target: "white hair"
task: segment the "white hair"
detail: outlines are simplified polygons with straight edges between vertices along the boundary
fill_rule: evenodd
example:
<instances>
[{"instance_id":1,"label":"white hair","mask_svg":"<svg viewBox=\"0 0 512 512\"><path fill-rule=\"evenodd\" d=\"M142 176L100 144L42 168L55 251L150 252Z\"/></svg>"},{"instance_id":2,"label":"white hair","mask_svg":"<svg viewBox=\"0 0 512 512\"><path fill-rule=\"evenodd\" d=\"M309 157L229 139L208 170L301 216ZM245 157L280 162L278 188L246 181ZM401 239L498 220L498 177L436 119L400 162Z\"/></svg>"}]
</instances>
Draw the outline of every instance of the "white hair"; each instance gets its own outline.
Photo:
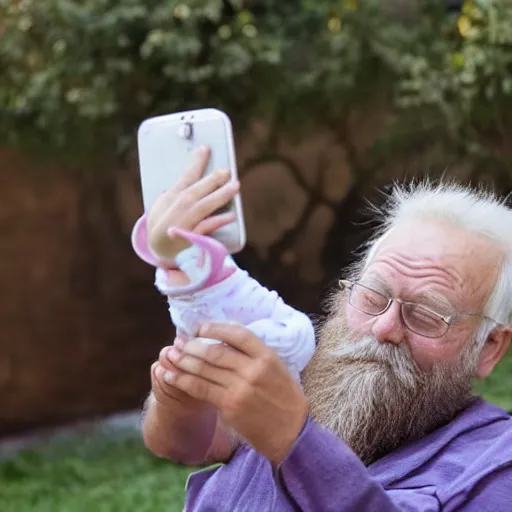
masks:
<instances>
[{"instance_id":1,"label":"white hair","mask_svg":"<svg viewBox=\"0 0 512 512\"><path fill-rule=\"evenodd\" d=\"M505 260L500 270L495 284L484 307L484 314L501 324L509 324L512 314L512 210L505 205L506 198L500 198L494 193L487 190L473 188L452 182L445 182L434 184L430 180L417 181L405 186L395 184L387 202L381 208L371 207L383 223L365 247L365 252L362 259L353 270L357 276L372 260L379 246L389 233L403 223L413 220L437 220L446 222L471 232L483 235L494 241L504 254ZM484 321L477 334L477 340L482 344L496 325L492 322Z\"/></svg>"}]
</instances>

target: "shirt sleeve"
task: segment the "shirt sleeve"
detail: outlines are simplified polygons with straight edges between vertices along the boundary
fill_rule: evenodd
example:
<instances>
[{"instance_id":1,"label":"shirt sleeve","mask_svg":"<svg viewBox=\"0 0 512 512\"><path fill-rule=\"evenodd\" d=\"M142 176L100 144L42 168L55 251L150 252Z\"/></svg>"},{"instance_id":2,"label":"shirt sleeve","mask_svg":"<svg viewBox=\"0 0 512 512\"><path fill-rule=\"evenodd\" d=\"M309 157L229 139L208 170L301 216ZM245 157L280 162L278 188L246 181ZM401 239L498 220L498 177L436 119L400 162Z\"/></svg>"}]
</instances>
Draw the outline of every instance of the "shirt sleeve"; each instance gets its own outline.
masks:
<instances>
[{"instance_id":1,"label":"shirt sleeve","mask_svg":"<svg viewBox=\"0 0 512 512\"><path fill-rule=\"evenodd\" d=\"M343 512L347 511L370 512L393 512L397 511L412 512L437 512L441 510L440 502L433 493L410 490L399 490L387 491L370 474L362 462L346 444L331 433L325 430L309 419L287 458L280 464L276 471L277 478L302 512Z\"/></svg>"}]
</instances>

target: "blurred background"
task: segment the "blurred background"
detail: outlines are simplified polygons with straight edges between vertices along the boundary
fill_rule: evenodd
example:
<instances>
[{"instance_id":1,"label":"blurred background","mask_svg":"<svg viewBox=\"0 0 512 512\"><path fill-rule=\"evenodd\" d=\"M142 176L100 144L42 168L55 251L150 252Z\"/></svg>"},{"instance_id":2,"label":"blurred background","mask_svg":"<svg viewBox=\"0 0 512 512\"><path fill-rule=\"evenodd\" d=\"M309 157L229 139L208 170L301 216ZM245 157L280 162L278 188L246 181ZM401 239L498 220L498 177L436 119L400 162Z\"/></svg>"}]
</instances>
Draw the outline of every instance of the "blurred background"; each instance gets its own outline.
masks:
<instances>
[{"instance_id":1,"label":"blurred background","mask_svg":"<svg viewBox=\"0 0 512 512\"><path fill-rule=\"evenodd\" d=\"M235 260L268 287L276 289L290 303L310 313L321 314L321 299L374 227L367 204L383 202L391 183L421 177L451 177L509 194L512 187L512 2L508 0L364 0L186 0L0 0L0 403L0 438L7 439L47 428L140 408L149 390L149 365L173 336L165 303L153 287L153 270L133 255L129 239L131 228L142 211L136 144L137 126L148 116L210 106L224 110L233 120L248 235L247 247ZM101 442L81 446L69 463L27 493L27 482L52 460L63 458L37 452L0 464L0 484L13 492L4 494L2 510L22 511L28 495L32 496L29 510L87 510L96 499L106 510L172 510L166 497L160 509L149 489L168 484L168 476L143 484L137 507L107 499L127 486L97 490L118 460L142 461L117 481L169 469L149 459L134 440L115 452L93 451ZM512 363L509 355L492 378L478 387L491 401L512 410ZM88 481L95 497L65 504L49 492L76 473L78 482ZM90 481L91 466L105 468ZM88 457L98 457L92 466L84 465Z\"/></svg>"}]
</instances>

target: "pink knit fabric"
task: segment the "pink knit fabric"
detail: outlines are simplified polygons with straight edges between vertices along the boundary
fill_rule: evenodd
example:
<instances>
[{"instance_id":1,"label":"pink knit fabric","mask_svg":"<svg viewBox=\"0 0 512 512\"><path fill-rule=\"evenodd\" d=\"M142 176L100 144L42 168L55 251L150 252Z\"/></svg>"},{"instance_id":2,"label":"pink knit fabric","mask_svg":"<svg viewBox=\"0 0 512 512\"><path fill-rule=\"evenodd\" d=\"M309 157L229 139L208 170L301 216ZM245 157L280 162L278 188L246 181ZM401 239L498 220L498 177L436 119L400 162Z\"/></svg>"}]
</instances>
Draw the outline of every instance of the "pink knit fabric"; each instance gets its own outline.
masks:
<instances>
[{"instance_id":1,"label":"pink knit fabric","mask_svg":"<svg viewBox=\"0 0 512 512\"><path fill-rule=\"evenodd\" d=\"M174 227L169 229L169 235L175 234L184 238L192 244L202 249L203 253L201 258L207 266L209 262L209 274L196 283L189 283L193 285L183 289L183 293L190 293L202 289L207 288L225 279L233 273L234 269L230 267L225 267L224 264L227 254L225 247L218 241L210 237L193 233L189 231ZM139 258L152 266L168 270L179 269L178 265L170 267L161 261L155 253L151 251L147 241L147 217L145 213L137 220L132 231L131 238L132 247ZM179 291L181 287L176 287L177 293L182 293Z\"/></svg>"}]
</instances>

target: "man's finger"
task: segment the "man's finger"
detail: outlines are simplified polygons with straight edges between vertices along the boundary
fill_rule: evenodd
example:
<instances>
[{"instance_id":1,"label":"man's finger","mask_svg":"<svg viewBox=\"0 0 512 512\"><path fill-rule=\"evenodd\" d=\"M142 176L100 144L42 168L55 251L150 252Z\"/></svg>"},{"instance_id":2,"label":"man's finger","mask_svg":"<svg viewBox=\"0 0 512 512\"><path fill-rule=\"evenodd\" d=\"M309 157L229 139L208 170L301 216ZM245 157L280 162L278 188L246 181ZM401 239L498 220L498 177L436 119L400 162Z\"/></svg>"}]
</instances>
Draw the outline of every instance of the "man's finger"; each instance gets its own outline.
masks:
<instances>
[{"instance_id":1,"label":"man's finger","mask_svg":"<svg viewBox=\"0 0 512 512\"><path fill-rule=\"evenodd\" d=\"M213 366L204 360L185 353L177 361L173 361L173 364L180 370L192 375L195 375L226 388L231 387L238 378L236 374L231 370L226 369Z\"/></svg>"},{"instance_id":2,"label":"man's finger","mask_svg":"<svg viewBox=\"0 0 512 512\"><path fill-rule=\"evenodd\" d=\"M204 323L199 330L199 336L214 339L220 341L236 349L252 358L257 357L268 350L263 341L254 335L251 331L239 324L221 323Z\"/></svg>"},{"instance_id":3,"label":"man's finger","mask_svg":"<svg viewBox=\"0 0 512 512\"><path fill-rule=\"evenodd\" d=\"M205 362L207 364L218 368L235 371L249 363L249 358L245 354L231 348L231 347L221 344L213 344L205 343L197 339L191 339L183 348L183 355L187 354ZM179 360L178 356L175 360Z\"/></svg>"},{"instance_id":4,"label":"man's finger","mask_svg":"<svg viewBox=\"0 0 512 512\"><path fill-rule=\"evenodd\" d=\"M179 329L178 329L175 340L173 345L177 350L182 351L186 343L186 335Z\"/></svg>"},{"instance_id":5,"label":"man's finger","mask_svg":"<svg viewBox=\"0 0 512 512\"><path fill-rule=\"evenodd\" d=\"M151 369L151 381L153 392L157 395L181 402L187 397L181 390L174 388L166 382L163 377L166 371L159 363L155 363ZM176 373L174 370L173 374Z\"/></svg>"},{"instance_id":6,"label":"man's finger","mask_svg":"<svg viewBox=\"0 0 512 512\"><path fill-rule=\"evenodd\" d=\"M220 408L225 399L226 394L229 390L219 385L195 375L179 372L177 372L170 377L169 384L190 396L197 399L211 404L218 408Z\"/></svg>"},{"instance_id":7,"label":"man's finger","mask_svg":"<svg viewBox=\"0 0 512 512\"><path fill-rule=\"evenodd\" d=\"M179 355L179 351L174 347L165 347L160 353L158 363L159 361L160 366L166 370L171 371L176 371L176 369L172 362L174 359L178 359Z\"/></svg>"}]
</instances>

